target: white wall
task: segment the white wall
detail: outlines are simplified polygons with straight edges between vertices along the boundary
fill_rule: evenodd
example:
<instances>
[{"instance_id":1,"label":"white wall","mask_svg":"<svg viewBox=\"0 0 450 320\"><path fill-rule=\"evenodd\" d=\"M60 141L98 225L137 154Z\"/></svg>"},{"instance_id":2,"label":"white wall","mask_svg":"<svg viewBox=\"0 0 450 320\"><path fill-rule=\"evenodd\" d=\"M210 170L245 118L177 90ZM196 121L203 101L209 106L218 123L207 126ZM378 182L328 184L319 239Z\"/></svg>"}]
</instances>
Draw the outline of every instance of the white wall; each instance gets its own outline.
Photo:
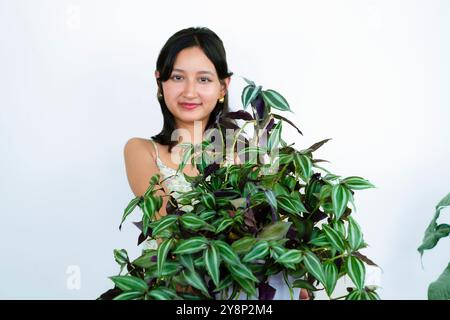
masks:
<instances>
[{"instance_id":1,"label":"white wall","mask_svg":"<svg viewBox=\"0 0 450 320\"><path fill-rule=\"evenodd\" d=\"M126 178L123 159L123 146L131 136L149 137L160 131L162 118L155 98L156 88L153 76L157 55L167 38L179 29L191 26L208 26L224 40L231 70L235 72L230 91L232 105L238 107L244 82L238 76L245 76L268 88L276 89L288 99L296 114L288 116L303 130L303 138L286 128L284 138L302 148L325 138L334 138L317 152L317 156L331 161L326 167L336 174L364 176L379 188L356 192L357 218L371 247L363 251L383 268L381 297L385 299L425 299L428 284L438 276L450 260L448 238L424 257L425 270L421 269L417 248L434 211L434 206L450 189L449 147L450 3L446 1L228 1L219 3L207 1L127 1L16 1L0 0L0 151L0 199L2 204L0 230L0 299L92 299L113 286L107 277L119 272L112 255L113 248L125 248L135 258L140 250L136 247L137 229L128 221L120 233L118 228L123 210L132 196ZM68 290L66 270L72 265L80 268L80 290ZM442 211L448 223L448 212Z\"/></svg>"}]
</instances>

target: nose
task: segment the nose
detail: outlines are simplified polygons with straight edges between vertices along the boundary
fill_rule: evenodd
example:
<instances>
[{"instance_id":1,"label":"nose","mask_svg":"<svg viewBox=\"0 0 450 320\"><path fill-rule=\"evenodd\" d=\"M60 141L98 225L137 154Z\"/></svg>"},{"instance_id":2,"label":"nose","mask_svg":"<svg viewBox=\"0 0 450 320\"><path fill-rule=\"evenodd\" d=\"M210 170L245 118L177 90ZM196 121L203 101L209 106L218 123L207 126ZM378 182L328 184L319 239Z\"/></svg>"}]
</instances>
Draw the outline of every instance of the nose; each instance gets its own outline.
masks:
<instances>
[{"instance_id":1,"label":"nose","mask_svg":"<svg viewBox=\"0 0 450 320\"><path fill-rule=\"evenodd\" d=\"M195 82L191 80L187 80L184 89L184 96L188 98L192 98L196 97L197 93L196 86Z\"/></svg>"}]
</instances>

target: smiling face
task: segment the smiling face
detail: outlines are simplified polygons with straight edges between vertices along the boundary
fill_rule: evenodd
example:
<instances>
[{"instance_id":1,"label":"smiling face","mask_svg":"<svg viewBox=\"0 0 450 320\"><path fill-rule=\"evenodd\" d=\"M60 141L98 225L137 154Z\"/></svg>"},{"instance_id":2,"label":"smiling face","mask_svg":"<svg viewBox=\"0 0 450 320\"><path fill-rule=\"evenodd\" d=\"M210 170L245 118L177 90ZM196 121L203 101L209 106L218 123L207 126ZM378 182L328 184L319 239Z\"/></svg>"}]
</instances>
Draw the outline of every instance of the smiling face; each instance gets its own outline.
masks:
<instances>
[{"instance_id":1,"label":"smiling face","mask_svg":"<svg viewBox=\"0 0 450 320\"><path fill-rule=\"evenodd\" d=\"M207 121L216 104L218 99L222 98L226 93L230 78L225 78L222 85L220 82L214 65L199 47L191 47L181 50L178 54L174 63L173 70L168 80L162 83L163 93L165 102L169 110L174 117L177 124L182 123L192 123L195 121ZM158 70L155 74L158 79L159 75Z\"/></svg>"}]
</instances>

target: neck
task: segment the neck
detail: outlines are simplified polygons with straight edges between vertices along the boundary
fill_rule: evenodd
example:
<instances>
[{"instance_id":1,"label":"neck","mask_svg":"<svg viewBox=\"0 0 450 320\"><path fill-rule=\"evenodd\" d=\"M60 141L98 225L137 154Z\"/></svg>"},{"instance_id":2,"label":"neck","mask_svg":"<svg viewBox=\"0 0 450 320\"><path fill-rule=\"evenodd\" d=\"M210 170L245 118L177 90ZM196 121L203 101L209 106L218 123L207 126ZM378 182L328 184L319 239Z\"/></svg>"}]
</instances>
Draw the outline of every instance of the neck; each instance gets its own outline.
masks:
<instances>
[{"instance_id":1,"label":"neck","mask_svg":"<svg viewBox=\"0 0 450 320\"><path fill-rule=\"evenodd\" d=\"M182 138L181 143L189 143L198 144L203 141L203 136L206 126L208 118L203 120L197 120L194 122L188 122L176 121L176 139L180 140L180 135Z\"/></svg>"}]
</instances>

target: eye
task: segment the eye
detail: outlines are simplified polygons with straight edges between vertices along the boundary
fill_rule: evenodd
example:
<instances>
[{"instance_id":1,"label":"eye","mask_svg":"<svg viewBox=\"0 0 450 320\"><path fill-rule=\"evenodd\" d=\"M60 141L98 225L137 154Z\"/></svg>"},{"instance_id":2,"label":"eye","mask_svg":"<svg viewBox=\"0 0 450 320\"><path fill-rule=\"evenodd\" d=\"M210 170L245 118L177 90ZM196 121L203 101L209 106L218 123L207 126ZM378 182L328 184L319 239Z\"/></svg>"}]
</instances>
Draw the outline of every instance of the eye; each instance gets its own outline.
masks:
<instances>
[{"instance_id":1,"label":"eye","mask_svg":"<svg viewBox=\"0 0 450 320\"><path fill-rule=\"evenodd\" d=\"M177 75L173 75L171 78L171 79L176 81L180 80L181 77L182 79L182 76Z\"/></svg>"},{"instance_id":2,"label":"eye","mask_svg":"<svg viewBox=\"0 0 450 320\"><path fill-rule=\"evenodd\" d=\"M205 83L206 82L211 82L211 80L210 79L206 77L202 77L201 79L200 77L201 82Z\"/></svg>"}]
</instances>

